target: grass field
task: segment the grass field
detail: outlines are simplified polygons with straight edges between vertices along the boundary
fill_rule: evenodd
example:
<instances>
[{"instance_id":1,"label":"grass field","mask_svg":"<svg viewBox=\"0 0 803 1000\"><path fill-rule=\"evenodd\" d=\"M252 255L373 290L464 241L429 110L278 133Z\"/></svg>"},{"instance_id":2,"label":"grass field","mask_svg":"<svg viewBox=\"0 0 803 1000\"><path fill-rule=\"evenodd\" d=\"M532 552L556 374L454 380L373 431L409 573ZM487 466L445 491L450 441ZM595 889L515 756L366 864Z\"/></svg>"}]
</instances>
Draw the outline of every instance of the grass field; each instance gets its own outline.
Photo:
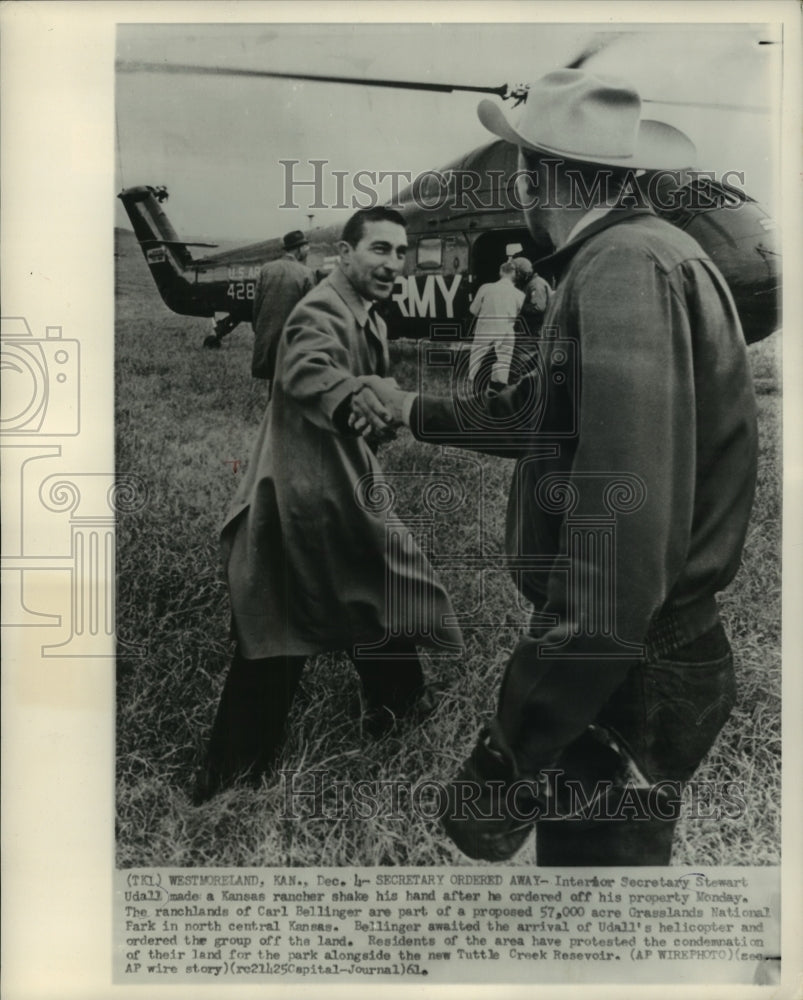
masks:
<instances>
[{"instance_id":1,"label":"grass field","mask_svg":"<svg viewBox=\"0 0 803 1000\"><path fill-rule=\"evenodd\" d=\"M311 769L329 772L319 816L311 815L308 800L294 799L296 817L285 816L287 783L279 779L256 790L236 788L195 809L187 795L230 657L228 600L218 563L218 529L236 484L235 462L246 460L266 402L264 386L250 378L251 328L240 326L216 354L200 349L210 321L176 316L163 306L131 233L117 232L116 427L118 474L138 476L148 496L141 512L119 516L118 529L117 838L119 866L469 864L446 840L435 822L382 793L380 814L369 820L346 817L334 797L339 783L448 780L473 744L481 717L492 712L501 671L527 613L505 573L488 574L482 618L491 625L464 628L466 654L459 660L428 661L428 675L445 686L437 712L419 726L374 743L360 732L356 675L345 657L329 654L309 663L293 713L281 767L299 771L298 788L312 789ZM736 654L740 698L736 709L698 775L699 782L740 781L747 809L739 819L712 818L710 801L687 802L672 858L675 864L772 864L780 859L780 335L750 349L759 396L761 451L758 491L741 572L720 601ZM466 487L466 511L482 511L483 517L445 515L435 526L437 550L451 555L501 551L511 462L420 445L404 431L379 457L389 475L403 471L400 514L407 520L421 514L420 482L454 469ZM458 612L470 612L480 600L475 574L442 574ZM395 373L402 384L413 384L415 354L410 345L394 345ZM532 840L514 863L533 864Z\"/></svg>"}]
</instances>

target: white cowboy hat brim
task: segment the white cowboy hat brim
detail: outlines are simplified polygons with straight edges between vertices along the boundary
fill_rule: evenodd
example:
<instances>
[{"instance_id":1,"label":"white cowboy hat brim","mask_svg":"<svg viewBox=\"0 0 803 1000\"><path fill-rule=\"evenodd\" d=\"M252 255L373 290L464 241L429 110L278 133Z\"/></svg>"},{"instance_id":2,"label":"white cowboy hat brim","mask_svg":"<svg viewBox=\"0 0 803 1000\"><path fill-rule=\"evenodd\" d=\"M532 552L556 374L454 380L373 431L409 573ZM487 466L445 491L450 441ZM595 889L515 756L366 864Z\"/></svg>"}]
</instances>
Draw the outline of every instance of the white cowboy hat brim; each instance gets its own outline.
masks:
<instances>
[{"instance_id":1,"label":"white cowboy hat brim","mask_svg":"<svg viewBox=\"0 0 803 1000\"><path fill-rule=\"evenodd\" d=\"M690 139L682 132L667 124L652 120L640 120L634 153L628 156L598 155L591 150L561 149L541 143L535 138L526 138L510 124L500 107L489 99L483 99L478 106L478 117L485 128L501 138L522 148L570 160L625 168L649 170L689 168L696 162L696 148Z\"/></svg>"}]
</instances>

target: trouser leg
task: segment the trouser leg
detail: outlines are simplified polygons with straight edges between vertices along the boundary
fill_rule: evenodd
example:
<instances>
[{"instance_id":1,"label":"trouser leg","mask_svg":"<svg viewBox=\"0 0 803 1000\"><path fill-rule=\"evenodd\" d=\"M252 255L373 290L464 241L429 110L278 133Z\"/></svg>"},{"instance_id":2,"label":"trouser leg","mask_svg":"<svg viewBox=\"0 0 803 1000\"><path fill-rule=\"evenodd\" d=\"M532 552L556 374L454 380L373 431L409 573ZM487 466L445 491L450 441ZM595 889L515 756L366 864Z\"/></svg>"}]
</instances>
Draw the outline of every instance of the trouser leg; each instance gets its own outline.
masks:
<instances>
[{"instance_id":1,"label":"trouser leg","mask_svg":"<svg viewBox=\"0 0 803 1000\"><path fill-rule=\"evenodd\" d=\"M424 677L422 667L414 644L401 641L394 641L385 644L381 650L365 655L357 655L353 650L350 655L361 681L368 712L376 716L378 733L382 731L396 719L406 715L424 690Z\"/></svg>"},{"instance_id":2,"label":"trouser leg","mask_svg":"<svg viewBox=\"0 0 803 1000\"><path fill-rule=\"evenodd\" d=\"M468 382L470 387L481 380L483 370L489 363L490 353L493 347L492 343L487 336L475 337L471 346L468 365Z\"/></svg>"},{"instance_id":3,"label":"trouser leg","mask_svg":"<svg viewBox=\"0 0 803 1000\"><path fill-rule=\"evenodd\" d=\"M491 380L504 385L508 384L510 377L510 371L515 345L515 333L512 325L510 329L495 342L496 360L491 373Z\"/></svg>"},{"instance_id":4,"label":"trouser leg","mask_svg":"<svg viewBox=\"0 0 803 1000\"><path fill-rule=\"evenodd\" d=\"M721 624L665 658L635 664L593 721L618 739L649 783L646 788L615 789L604 807L583 818L545 819L536 824L537 860L539 865L668 865L683 788L713 744L735 701L733 660L728 641ZM606 776L594 773L595 761L582 759L585 734L567 747L554 765L558 770L564 762L566 778L588 779L593 773L593 783ZM515 704L500 704L500 716L510 726L527 718L527 698L518 698ZM520 772L528 774L544 763L526 759L526 751L515 761ZM503 685L502 702L508 692L522 689ZM658 786L667 789L667 796L656 796Z\"/></svg>"},{"instance_id":5,"label":"trouser leg","mask_svg":"<svg viewBox=\"0 0 803 1000\"><path fill-rule=\"evenodd\" d=\"M237 650L224 685L210 737L207 758L207 768L213 783L220 787L242 775L257 778L270 769L283 743L285 726L305 662L304 657L294 657L247 660Z\"/></svg>"}]
</instances>

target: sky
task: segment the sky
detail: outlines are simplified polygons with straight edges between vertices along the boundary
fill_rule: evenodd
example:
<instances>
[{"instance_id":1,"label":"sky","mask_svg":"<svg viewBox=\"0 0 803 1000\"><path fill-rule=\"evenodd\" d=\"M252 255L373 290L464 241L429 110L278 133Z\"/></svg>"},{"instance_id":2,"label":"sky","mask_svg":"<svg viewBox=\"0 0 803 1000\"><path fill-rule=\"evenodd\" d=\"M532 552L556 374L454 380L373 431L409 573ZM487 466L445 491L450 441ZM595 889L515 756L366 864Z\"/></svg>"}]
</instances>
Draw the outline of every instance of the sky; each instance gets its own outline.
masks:
<instances>
[{"instance_id":1,"label":"sky","mask_svg":"<svg viewBox=\"0 0 803 1000\"><path fill-rule=\"evenodd\" d=\"M310 208L311 189L295 188L296 208L284 207L290 168L279 161L297 160L296 179L312 177L311 159L325 160L326 201L336 201L334 171L408 171L413 175L440 166L493 138L476 119L477 94L440 94L313 82L170 74L141 70L118 72L116 96L116 189L139 184L165 184L171 194L165 208L181 238L245 242L266 239L292 229L324 224L346 219L350 210ZM527 82L565 64L596 42L608 43L584 67L589 71L619 75L633 82L645 100L700 101L738 106L778 107L782 44L776 29L763 25L634 25L611 27L591 24L263 24L118 25L117 56L120 61L320 73L486 86ZM777 120L772 113L645 104L643 114L682 128L697 145L700 169L744 171L744 188L774 213L777 166ZM129 226L120 207L115 224ZM353 191L347 180L344 189L347 203ZM389 180L376 188L389 195Z\"/></svg>"}]
</instances>

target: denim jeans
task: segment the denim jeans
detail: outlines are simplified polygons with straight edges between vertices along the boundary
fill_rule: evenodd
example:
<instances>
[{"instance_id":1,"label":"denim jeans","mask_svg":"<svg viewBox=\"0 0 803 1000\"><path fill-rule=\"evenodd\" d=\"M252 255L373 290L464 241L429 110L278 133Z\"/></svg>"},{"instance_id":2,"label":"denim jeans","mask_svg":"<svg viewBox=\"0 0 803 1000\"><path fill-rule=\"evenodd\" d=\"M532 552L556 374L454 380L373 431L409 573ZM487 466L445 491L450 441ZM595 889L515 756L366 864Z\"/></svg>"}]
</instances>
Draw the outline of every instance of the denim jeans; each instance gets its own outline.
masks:
<instances>
[{"instance_id":1,"label":"denim jeans","mask_svg":"<svg viewBox=\"0 0 803 1000\"><path fill-rule=\"evenodd\" d=\"M732 653L723 625L719 624L683 647L636 663L600 710L593 724L611 736L646 779L641 788L631 788L626 795L619 791L619 809L604 809L604 815L589 814L576 818L543 819L536 824L537 861L539 865L664 865L669 863L673 833L676 826L684 783L692 777L732 710L736 696ZM567 777L600 779L600 760L594 750L594 742L585 734L568 746L554 767L565 768ZM657 810L656 790L672 788L671 797ZM517 771L528 772L536 763L517 758ZM516 707L520 718L524 718L528 707L523 703ZM512 717L511 706L500 705L508 720ZM617 778L611 771L611 781L615 786Z\"/></svg>"}]
</instances>

